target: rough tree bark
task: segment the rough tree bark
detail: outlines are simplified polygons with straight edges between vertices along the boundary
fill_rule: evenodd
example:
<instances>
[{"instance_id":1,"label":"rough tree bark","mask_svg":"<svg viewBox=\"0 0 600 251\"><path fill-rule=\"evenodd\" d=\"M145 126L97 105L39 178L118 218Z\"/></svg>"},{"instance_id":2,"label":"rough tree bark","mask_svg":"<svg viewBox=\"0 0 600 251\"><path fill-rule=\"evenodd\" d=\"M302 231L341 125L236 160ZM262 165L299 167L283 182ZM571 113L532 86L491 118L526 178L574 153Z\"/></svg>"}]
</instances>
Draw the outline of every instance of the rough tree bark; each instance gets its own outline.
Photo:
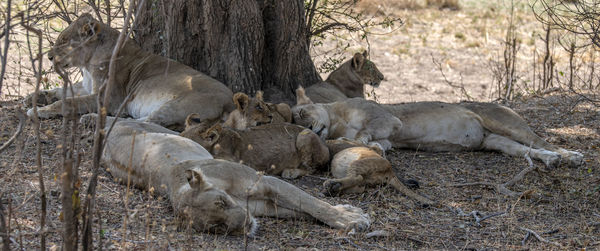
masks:
<instances>
[{"instance_id":1,"label":"rough tree bark","mask_svg":"<svg viewBox=\"0 0 600 251\"><path fill-rule=\"evenodd\" d=\"M266 97L274 100L283 99L294 100L293 90L300 84L308 86L321 80L309 55L309 47L306 41L306 31L303 0L160 0L147 2L136 20L134 35L137 42L145 49L168 57L190 66L215 78L229 86L234 92L241 91L252 93L258 90L267 90ZM282 92L272 92L275 88Z\"/></svg>"}]
</instances>

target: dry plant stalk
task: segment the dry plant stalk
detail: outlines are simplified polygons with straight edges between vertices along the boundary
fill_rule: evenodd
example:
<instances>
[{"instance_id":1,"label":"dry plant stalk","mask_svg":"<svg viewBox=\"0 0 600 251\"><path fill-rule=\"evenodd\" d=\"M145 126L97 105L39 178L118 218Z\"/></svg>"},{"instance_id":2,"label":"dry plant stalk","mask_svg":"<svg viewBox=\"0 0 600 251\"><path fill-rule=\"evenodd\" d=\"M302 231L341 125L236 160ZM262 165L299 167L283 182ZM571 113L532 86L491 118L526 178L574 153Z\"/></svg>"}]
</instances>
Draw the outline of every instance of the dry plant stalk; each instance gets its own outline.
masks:
<instances>
[{"instance_id":1,"label":"dry plant stalk","mask_svg":"<svg viewBox=\"0 0 600 251\"><path fill-rule=\"evenodd\" d=\"M26 121L27 121L26 117L24 113L24 112L19 109L16 112L19 118L19 123L15 132L1 147L0 145L0 153L1 153L9 147L18 137L22 132Z\"/></svg>"},{"instance_id":2,"label":"dry plant stalk","mask_svg":"<svg viewBox=\"0 0 600 251\"><path fill-rule=\"evenodd\" d=\"M7 10L4 35L5 36L4 45L4 50L1 55L0 53L1 64L2 68L0 70L0 96L2 93L2 89L4 76L6 71L8 53L8 49L10 44L10 39L9 41L10 33L9 35L10 30L11 12L11 0L7 0Z\"/></svg>"},{"instance_id":3,"label":"dry plant stalk","mask_svg":"<svg viewBox=\"0 0 600 251\"><path fill-rule=\"evenodd\" d=\"M46 250L46 231L47 201L44 180L44 174L42 166L41 155L40 122L37 109L37 102L42 76L42 65L43 61L42 59L43 55L42 50L42 31L25 24L23 17L23 13L20 13L22 21L21 24L24 28L33 33L38 37L38 51L36 59L31 58L32 65L35 65L35 60L39 61L38 62L37 70L33 69L36 76L36 85L34 94L32 100L33 111L34 113L33 119L37 150L36 151L36 163L38 174L38 178L40 189L40 199L41 203L40 214L40 250ZM22 121L24 121L25 114L20 110L19 113Z\"/></svg>"},{"instance_id":4,"label":"dry plant stalk","mask_svg":"<svg viewBox=\"0 0 600 251\"><path fill-rule=\"evenodd\" d=\"M57 146L62 150L63 173L60 175L62 191L61 197L62 203L62 218L64 223L63 228L63 250L68 251L73 250L77 250L77 245L79 236L78 233L79 224L77 216L80 210L79 187L79 178L77 174L77 170L78 164L75 160L75 144L69 144L68 136L70 130L71 141L74 142L75 132L68 129L69 121L76 126L76 120L73 115L68 115L68 103L74 104L71 102L67 102L67 92L68 88L71 84L67 74L61 69L57 67L56 72L63 78L63 97L62 112L63 116L62 131L62 145ZM71 109L76 110L72 107Z\"/></svg>"},{"instance_id":5,"label":"dry plant stalk","mask_svg":"<svg viewBox=\"0 0 600 251\"><path fill-rule=\"evenodd\" d=\"M107 109L106 106L110 101L111 95L110 95L112 86L115 84L115 70L117 57L125 41L129 23L132 15L134 3L130 1L123 28L120 33L110 58L108 73L108 79L99 89L97 99L98 115L96 121L96 127L94 135L92 170L92 175L88 183L88 188L84 206L84 212L83 217L84 221L84 225L82 241L84 250L93 250L93 239L92 235L93 229L93 216L92 214L95 203L95 199L97 183L97 179L99 174L100 160L105 140L109 136L104 130L106 122ZM137 5L143 7L145 0L143 0ZM136 10L136 17L140 9ZM104 92L103 100L101 93ZM124 102L129 101L127 97ZM124 107L124 103L120 105Z\"/></svg>"},{"instance_id":6,"label":"dry plant stalk","mask_svg":"<svg viewBox=\"0 0 600 251\"><path fill-rule=\"evenodd\" d=\"M3 194L0 194L0 235L2 238L3 251L9 251L10 249L10 235L9 230L6 223L4 213L4 208L2 202L2 200Z\"/></svg>"}]
</instances>

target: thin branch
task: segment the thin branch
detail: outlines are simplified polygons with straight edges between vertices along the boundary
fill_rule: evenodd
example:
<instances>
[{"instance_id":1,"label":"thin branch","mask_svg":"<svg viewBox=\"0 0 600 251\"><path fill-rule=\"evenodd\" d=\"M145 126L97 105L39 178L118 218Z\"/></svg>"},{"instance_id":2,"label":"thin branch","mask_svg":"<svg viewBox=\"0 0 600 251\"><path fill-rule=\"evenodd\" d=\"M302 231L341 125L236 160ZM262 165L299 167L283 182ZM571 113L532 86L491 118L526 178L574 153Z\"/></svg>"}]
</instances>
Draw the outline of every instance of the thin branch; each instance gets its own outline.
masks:
<instances>
[{"instance_id":1,"label":"thin branch","mask_svg":"<svg viewBox=\"0 0 600 251\"><path fill-rule=\"evenodd\" d=\"M2 237L3 243L3 251L9 251L10 249L10 235L9 230L7 226L4 214L4 209L2 201L3 194L0 194L0 236ZM10 218L7 220L10 221Z\"/></svg>"},{"instance_id":2,"label":"thin branch","mask_svg":"<svg viewBox=\"0 0 600 251\"><path fill-rule=\"evenodd\" d=\"M37 149L36 154L36 164L38 171L38 178L40 189L40 199L41 203L40 214L40 250L46 250L46 229L47 203L45 186L44 181L44 174L42 166L41 155L42 147L41 149L40 123L37 108L37 102L42 76L42 41L43 37L42 31L25 24L23 19L21 23L26 30L36 34L38 38L38 47L37 60L38 66L37 70L33 69L36 75L36 85L34 95L32 101L33 110L34 114L33 118ZM20 112L21 120L25 121L23 112ZM34 64L35 59L31 58L32 64ZM20 13L22 20L24 14Z\"/></svg>"},{"instance_id":3,"label":"thin branch","mask_svg":"<svg viewBox=\"0 0 600 251\"><path fill-rule=\"evenodd\" d=\"M10 38L10 30L11 24L10 26L11 16L11 0L7 0L7 12L5 28L4 34L5 32L4 50L0 56L1 56L2 63L1 61L0 80L0 96L2 93L2 86L4 77L6 70L8 54L8 50L10 43L9 36Z\"/></svg>"},{"instance_id":4,"label":"thin branch","mask_svg":"<svg viewBox=\"0 0 600 251\"><path fill-rule=\"evenodd\" d=\"M524 244L529 237L529 236L533 235L537 239L542 242L556 246L562 248L563 246L559 243L550 241L544 238L534 231L530 229L522 227L518 227L522 230L526 231L527 233L525 238L524 238L522 242L523 246Z\"/></svg>"},{"instance_id":5,"label":"thin branch","mask_svg":"<svg viewBox=\"0 0 600 251\"><path fill-rule=\"evenodd\" d=\"M18 108L17 113L19 119L19 123L15 132L1 147L0 145L0 153L1 153L5 150L16 140L23 130L26 121L26 117L24 113L19 109Z\"/></svg>"},{"instance_id":6,"label":"thin branch","mask_svg":"<svg viewBox=\"0 0 600 251\"><path fill-rule=\"evenodd\" d=\"M96 120L96 127L94 137L92 169L92 175L90 178L84 208L84 219L83 246L84 250L89 250L93 249L92 225L93 211L95 199L97 183L97 178L99 174L100 160L105 139L109 135L104 131L107 109L106 105L109 104L111 96L111 89L114 84L115 80L116 62L119 52L126 40L126 36L129 24L133 12L134 2L130 1L123 28L120 33L112 53L109 64L108 79L103 85L106 85L106 89L98 93L97 101L98 107L98 116ZM143 5L144 6L145 0L141 0L136 11L137 17ZM104 92L103 102L101 100L101 93ZM128 98L124 100L127 102Z\"/></svg>"}]
</instances>

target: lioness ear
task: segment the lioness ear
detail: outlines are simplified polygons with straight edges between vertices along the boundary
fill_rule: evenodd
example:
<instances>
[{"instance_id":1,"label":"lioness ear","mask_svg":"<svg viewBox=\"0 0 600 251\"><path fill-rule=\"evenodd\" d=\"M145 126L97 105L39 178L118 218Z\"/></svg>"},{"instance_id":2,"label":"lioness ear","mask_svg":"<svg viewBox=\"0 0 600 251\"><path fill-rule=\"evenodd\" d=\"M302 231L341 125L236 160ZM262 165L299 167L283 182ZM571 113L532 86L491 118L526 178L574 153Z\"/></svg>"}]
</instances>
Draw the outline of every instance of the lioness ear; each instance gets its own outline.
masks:
<instances>
[{"instance_id":1,"label":"lioness ear","mask_svg":"<svg viewBox=\"0 0 600 251\"><path fill-rule=\"evenodd\" d=\"M194 170L186 170L186 177L189 184L193 189L202 189L205 187L205 183L203 175L201 172Z\"/></svg>"},{"instance_id":2,"label":"lioness ear","mask_svg":"<svg viewBox=\"0 0 600 251\"><path fill-rule=\"evenodd\" d=\"M82 27L80 29L80 33L82 37L91 38L95 38L100 30L100 25L97 20L91 19L89 21L82 25Z\"/></svg>"},{"instance_id":3,"label":"lioness ear","mask_svg":"<svg viewBox=\"0 0 600 251\"><path fill-rule=\"evenodd\" d=\"M367 59L369 55L368 51L366 49L362 54L365 59Z\"/></svg>"},{"instance_id":4,"label":"lioness ear","mask_svg":"<svg viewBox=\"0 0 600 251\"><path fill-rule=\"evenodd\" d=\"M262 101L263 101L263 91L257 91L255 97L257 100Z\"/></svg>"},{"instance_id":5,"label":"lioness ear","mask_svg":"<svg viewBox=\"0 0 600 251\"><path fill-rule=\"evenodd\" d=\"M192 113L187 116L185 123L185 127L187 128L201 123L202 121L200 115L196 113Z\"/></svg>"},{"instance_id":6,"label":"lioness ear","mask_svg":"<svg viewBox=\"0 0 600 251\"><path fill-rule=\"evenodd\" d=\"M297 105L313 104L312 100L307 96L305 95L305 91L303 87L301 86L299 86L296 90Z\"/></svg>"},{"instance_id":7,"label":"lioness ear","mask_svg":"<svg viewBox=\"0 0 600 251\"><path fill-rule=\"evenodd\" d=\"M358 70L362 69L363 66L366 59L366 58L363 54L357 53L355 53L354 57L353 57L351 65L354 69ZM366 54L366 51L365 52Z\"/></svg>"},{"instance_id":8,"label":"lioness ear","mask_svg":"<svg viewBox=\"0 0 600 251\"><path fill-rule=\"evenodd\" d=\"M235 94L234 93L233 100L236 105L238 110L243 111L244 111L247 109L249 102L249 97L244 93L239 92Z\"/></svg>"}]
</instances>

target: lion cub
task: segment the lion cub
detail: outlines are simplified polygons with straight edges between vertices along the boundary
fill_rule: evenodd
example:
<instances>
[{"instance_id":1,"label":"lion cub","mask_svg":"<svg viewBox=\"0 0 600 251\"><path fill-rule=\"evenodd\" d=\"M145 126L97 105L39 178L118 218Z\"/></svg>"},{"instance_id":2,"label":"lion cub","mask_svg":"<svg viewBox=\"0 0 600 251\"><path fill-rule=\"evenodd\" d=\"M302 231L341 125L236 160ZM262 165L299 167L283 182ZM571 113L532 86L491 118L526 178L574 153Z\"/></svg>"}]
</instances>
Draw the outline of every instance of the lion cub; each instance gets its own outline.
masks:
<instances>
[{"instance_id":1,"label":"lion cub","mask_svg":"<svg viewBox=\"0 0 600 251\"><path fill-rule=\"evenodd\" d=\"M296 124L309 128L324 139L332 139L345 138L358 141L365 145L370 145L376 143L380 144L383 151L391 149L392 145L388 138L395 132L402 128L402 122L396 117L376 103L362 98L354 98L327 104L314 104L308 96L306 96L303 88L299 87L296 91L297 99L297 105L292 108L293 119Z\"/></svg>"},{"instance_id":2,"label":"lion cub","mask_svg":"<svg viewBox=\"0 0 600 251\"><path fill-rule=\"evenodd\" d=\"M292 119L291 108L286 103L275 104L264 102L263 97L263 92L259 90L254 98L250 98L247 94L240 92L234 94L233 101L236 106L236 110L232 111L223 125L229 127L239 130L247 129L246 128L263 124L276 123L282 123L284 122L291 123Z\"/></svg>"},{"instance_id":3,"label":"lion cub","mask_svg":"<svg viewBox=\"0 0 600 251\"><path fill-rule=\"evenodd\" d=\"M264 171L268 174L279 175L285 178L293 179L313 172L316 168L326 165L329 160L329 152L326 146L317 135L310 130L297 125L283 123L267 124L248 128L244 130L238 130L223 126L219 123L211 125L210 121L204 122L195 119L196 115L190 114L186 122L186 128L180 135L193 140L197 142L209 151L216 158L243 163L259 171Z\"/></svg>"},{"instance_id":4,"label":"lion cub","mask_svg":"<svg viewBox=\"0 0 600 251\"><path fill-rule=\"evenodd\" d=\"M345 140L327 140L326 143L333 157L330 165L331 173L334 178L326 180L323 185L325 190L331 195L335 195L345 193L362 193L367 185L376 185L385 184L390 185L403 194L417 201L424 206L434 205L436 203L420 195L408 188L405 184L410 186L418 187L417 181L401 180L395 175L390 162L382 156L383 152L378 146L373 146L367 147L357 142Z\"/></svg>"}]
</instances>

